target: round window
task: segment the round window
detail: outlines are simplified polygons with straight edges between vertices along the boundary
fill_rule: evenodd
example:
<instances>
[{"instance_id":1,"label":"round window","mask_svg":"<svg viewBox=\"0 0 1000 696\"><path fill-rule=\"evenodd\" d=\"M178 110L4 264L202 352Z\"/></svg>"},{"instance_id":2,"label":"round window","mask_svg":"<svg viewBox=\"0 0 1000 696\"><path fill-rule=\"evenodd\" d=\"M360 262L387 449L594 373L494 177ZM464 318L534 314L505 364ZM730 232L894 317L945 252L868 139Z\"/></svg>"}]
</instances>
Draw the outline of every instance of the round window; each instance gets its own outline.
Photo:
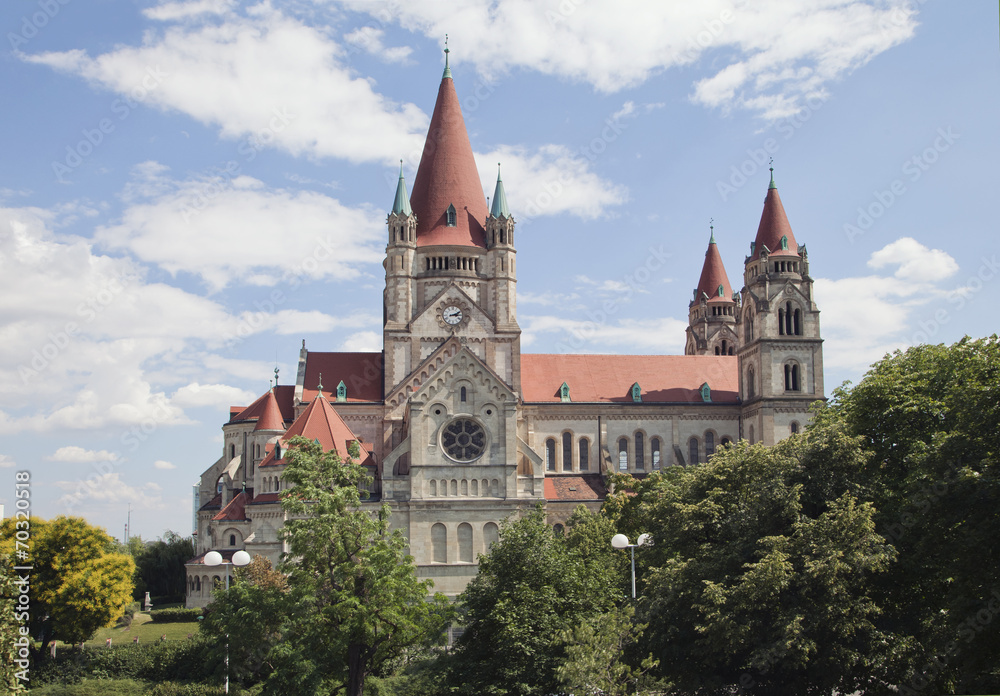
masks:
<instances>
[{"instance_id":1,"label":"round window","mask_svg":"<svg viewBox=\"0 0 1000 696\"><path fill-rule=\"evenodd\" d=\"M442 447L449 457L459 462L469 462L477 459L484 453L486 441L486 434L482 426L476 421L466 418L459 418L446 425L442 434Z\"/></svg>"}]
</instances>

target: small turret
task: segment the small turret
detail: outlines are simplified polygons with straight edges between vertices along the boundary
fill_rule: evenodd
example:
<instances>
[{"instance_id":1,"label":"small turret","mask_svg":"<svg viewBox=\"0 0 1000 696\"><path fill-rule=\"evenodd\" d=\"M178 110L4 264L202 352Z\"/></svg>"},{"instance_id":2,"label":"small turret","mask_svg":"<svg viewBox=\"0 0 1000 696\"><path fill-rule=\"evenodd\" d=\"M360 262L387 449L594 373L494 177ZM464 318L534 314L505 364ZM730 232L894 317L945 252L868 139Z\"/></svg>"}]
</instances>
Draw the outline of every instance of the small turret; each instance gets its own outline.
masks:
<instances>
[{"instance_id":1,"label":"small turret","mask_svg":"<svg viewBox=\"0 0 1000 696\"><path fill-rule=\"evenodd\" d=\"M689 322L685 352L689 355L734 355L738 347L735 329L737 304L714 237L714 225L710 225L710 238L700 278L689 306Z\"/></svg>"}]
</instances>

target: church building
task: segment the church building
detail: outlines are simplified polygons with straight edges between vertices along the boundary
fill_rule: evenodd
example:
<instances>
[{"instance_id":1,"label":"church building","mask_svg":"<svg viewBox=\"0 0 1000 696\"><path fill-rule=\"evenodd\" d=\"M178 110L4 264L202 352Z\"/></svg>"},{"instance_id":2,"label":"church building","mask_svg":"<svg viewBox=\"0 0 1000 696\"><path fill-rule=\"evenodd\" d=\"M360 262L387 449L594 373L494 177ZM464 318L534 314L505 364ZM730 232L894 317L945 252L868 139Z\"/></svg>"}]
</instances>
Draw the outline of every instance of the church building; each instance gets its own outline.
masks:
<instances>
[{"instance_id":1,"label":"church building","mask_svg":"<svg viewBox=\"0 0 1000 696\"><path fill-rule=\"evenodd\" d=\"M218 550L228 562L238 549L278 562L283 549L280 533L285 517L280 505L287 441L302 434L345 457L354 442L372 479L368 506L390 505L393 525L406 533L420 577L434 580L434 590L457 596L477 571L477 559L498 537L500 521L543 504L550 524L562 526L580 503L597 510L607 493L606 478L616 471L642 476L664 467L698 465L727 443L741 439L769 445L799 431L809 419L809 403L824 398L821 336L806 248L796 242L772 176L738 292L733 291L713 234L691 302L684 355L522 354L517 313L516 227L499 174L490 205L484 194L447 60L420 163L409 196L402 171L387 222L382 352L323 352L301 347L295 385L276 385L249 405L230 409L221 456L202 473L198 496L196 555L187 565L189 607L205 606L224 570L203 564L205 553Z\"/></svg>"}]
</instances>

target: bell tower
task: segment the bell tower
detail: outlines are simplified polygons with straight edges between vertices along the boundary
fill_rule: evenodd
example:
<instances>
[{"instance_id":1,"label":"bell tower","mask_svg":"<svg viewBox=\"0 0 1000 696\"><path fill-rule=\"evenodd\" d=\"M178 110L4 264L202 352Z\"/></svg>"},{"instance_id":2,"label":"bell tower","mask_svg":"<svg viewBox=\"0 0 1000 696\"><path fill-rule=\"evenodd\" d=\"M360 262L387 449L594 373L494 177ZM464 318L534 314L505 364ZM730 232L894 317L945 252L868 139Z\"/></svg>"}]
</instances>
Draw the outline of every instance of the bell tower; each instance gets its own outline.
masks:
<instances>
[{"instance_id":1,"label":"bell tower","mask_svg":"<svg viewBox=\"0 0 1000 696\"><path fill-rule=\"evenodd\" d=\"M413 277L416 242L417 219L411 208L406 189L401 160L400 171L393 207L387 219L388 239L385 259L383 263L385 269L384 314L384 328L397 330L404 327L411 317L413 310L413 294L414 288Z\"/></svg>"},{"instance_id":2,"label":"bell tower","mask_svg":"<svg viewBox=\"0 0 1000 696\"><path fill-rule=\"evenodd\" d=\"M824 397L822 346L818 308L815 302L806 246L797 244L774 182L773 169L756 237L745 260L744 285L737 314L741 345L738 351L740 375L740 395L743 403L742 436L753 443L760 442L769 445L801 430L810 417L809 404Z\"/></svg>"},{"instance_id":3,"label":"bell tower","mask_svg":"<svg viewBox=\"0 0 1000 696\"><path fill-rule=\"evenodd\" d=\"M716 244L713 225L699 282L689 306L689 322L685 347L685 355L735 355L738 348L738 335L736 331L736 318L739 297L734 295Z\"/></svg>"}]
</instances>

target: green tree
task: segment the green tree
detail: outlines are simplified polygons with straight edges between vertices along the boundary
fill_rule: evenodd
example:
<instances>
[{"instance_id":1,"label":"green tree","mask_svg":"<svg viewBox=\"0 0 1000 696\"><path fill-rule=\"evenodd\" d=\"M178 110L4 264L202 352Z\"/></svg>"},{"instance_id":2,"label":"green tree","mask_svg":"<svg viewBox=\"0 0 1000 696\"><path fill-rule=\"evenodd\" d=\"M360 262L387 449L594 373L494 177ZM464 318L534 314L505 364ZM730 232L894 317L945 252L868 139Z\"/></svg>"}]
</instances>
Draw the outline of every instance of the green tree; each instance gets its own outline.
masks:
<instances>
[{"instance_id":1,"label":"green tree","mask_svg":"<svg viewBox=\"0 0 1000 696\"><path fill-rule=\"evenodd\" d=\"M137 553L133 554L136 564L136 584L135 599L143 599L146 591L155 597L178 597L186 595L186 572L185 563L195 555L194 546L190 538L183 537L171 531L167 531L163 538L150 543L141 543ZM131 537L130 544L137 537Z\"/></svg>"},{"instance_id":2,"label":"green tree","mask_svg":"<svg viewBox=\"0 0 1000 696\"><path fill-rule=\"evenodd\" d=\"M637 668L631 667L630 653L641 653L640 644L645 625L634 623L635 606L626 606L589 618L573 629L565 631L559 636L559 641L564 646L566 657L557 668L557 674L561 682L571 693L584 695L627 696L656 687L659 692L659 685L650 683L648 673L660 664L648 653Z\"/></svg>"},{"instance_id":3,"label":"green tree","mask_svg":"<svg viewBox=\"0 0 1000 696\"><path fill-rule=\"evenodd\" d=\"M13 693L26 690L26 682L18 679L17 675L20 671L23 676L28 676L15 661L22 658L19 654L20 649L18 642L25 639L20 630L22 625L17 615L25 609L22 604L19 610L18 599L21 593L11 569L15 564L8 558L0 558L0 651L0 686L9 693Z\"/></svg>"},{"instance_id":4,"label":"green tree","mask_svg":"<svg viewBox=\"0 0 1000 696\"><path fill-rule=\"evenodd\" d=\"M30 519L30 559L31 609L30 626L32 635L43 649L52 638L69 643L78 643L86 640L99 628L113 624L132 600L134 562L130 556L116 552L117 544L104 530L90 525L81 518L60 516L51 521L35 518ZM12 559L16 519L3 520L0 552Z\"/></svg>"},{"instance_id":5,"label":"green tree","mask_svg":"<svg viewBox=\"0 0 1000 696\"><path fill-rule=\"evenodd\" d=\"M364 469L355 463L356 445L345 462L334 452L324 452L318 444L302 438L292 438L283 479L293 485L281 500L289 519L281 532L289 550L280 570L287 574L294 611L285 624L281 639L271 653L275 661L274 671L265 684L265 693L329 693L341 688L349 696L363 695L366 677L390 675L404 660L407 650L422 643L443 629L447 617L445 597L439 595L430 602L427 596L431 581L418 581L403 532L390 530L387 504L376 510L362 509L359 488L366 478Z\"/></svg>"},{"instance_id":6,"label":"green tree","mask_svg":"<svg viewBox=\"0 0 1000 696\"><path fill-rule=\"evenodd\" d=\"M537 509L518 520L503 522L499 539L479 561L479 571L460 598L465 610L465 628L450 668L454 691L471 694L545 694L558 692L559 682L556 670L565 654L556 637L590 617L611 609L623 596L624 585L618 568L620 561L612 554L609 523L581 509L575 515L565 537L557 535L546 524L543 510Z\"/></svg>"},{"instance_id":7,"label":"green tree","mask_svg":"<svg viewBox=\"0 0 1000 696\"><path fill-rule=\"evenodd\" d=\"M819 414L820 423L838 423L860 438L872 456L859 478L878 509L877 527L898 551L899 561L875 588L887 613L883 623L893 634L898 659L891 681L906 688L969 693L1000 691L1000 633L995 628L1000 615L1000 526L996 504L1000 497L1000 341L993 336L975 340L966 338L953 345L925 345L894 353L874 365L857 386L836 390L829 408Z\"/></svg>"},{"instance_id":8,"label":"green tree","mask_svg":"<svg viewBox=\"0 0 1000 696\"><path fill-rule=\"evenodd\" d=\"M847 482L866 461L859 440L835 428L815 428L770 448L744 443L718 451L708 464L670 471L637 502L655 544L640 555L643 621L648 623L649 644L660 661L660 672L685 693L706 694L753 687L755 693L848 693L878 685L887 655L886 635L875 625L881 611L868 590L873 577L885 572L895 552L875 530L874 507L850 494ZM810 467L829 461L839 462L839 469L819 474Z\"/></svg>"}]
</instances>

